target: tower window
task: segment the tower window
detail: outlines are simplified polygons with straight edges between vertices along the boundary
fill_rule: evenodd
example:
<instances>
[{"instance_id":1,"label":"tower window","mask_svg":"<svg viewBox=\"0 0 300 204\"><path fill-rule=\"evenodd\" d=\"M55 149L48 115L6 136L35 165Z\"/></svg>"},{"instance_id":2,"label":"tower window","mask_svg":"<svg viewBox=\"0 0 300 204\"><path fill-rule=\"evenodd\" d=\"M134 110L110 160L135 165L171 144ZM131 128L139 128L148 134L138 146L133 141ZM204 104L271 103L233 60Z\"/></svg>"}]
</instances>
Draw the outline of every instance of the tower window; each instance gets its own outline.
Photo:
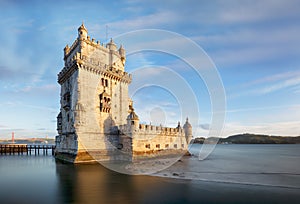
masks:
<instances>
[{"instance_id":1,"label":"tower window","mask_svg":"<svg viewBox=\"0 0 300 204\"><path fill-rule=\"evenodd\" d=\"M131 121L131 125L134 125L134 121Z\"/></svg>"},{"instance_id":2,"label":"tower window","mask_svg":"<svg viewBox=\"0 0 300 204\"><path fill-rule=\"evenodd\" d=\"M107 87L108 87L108 83L109 84L107 79L101 78L101 85Z\"/></svg>"},{"instance_id":3,"label":"tower window","mask_svg":"<svg viewBox=\"0 0 300 204\"><path fill-rule=\"evenodd\" d=\"M108 97L104 96L104 94L100 94L99 96L100 102L100 111L103 112L110 112L111 106L111 99Z\"/></svg>"}]
</instances>

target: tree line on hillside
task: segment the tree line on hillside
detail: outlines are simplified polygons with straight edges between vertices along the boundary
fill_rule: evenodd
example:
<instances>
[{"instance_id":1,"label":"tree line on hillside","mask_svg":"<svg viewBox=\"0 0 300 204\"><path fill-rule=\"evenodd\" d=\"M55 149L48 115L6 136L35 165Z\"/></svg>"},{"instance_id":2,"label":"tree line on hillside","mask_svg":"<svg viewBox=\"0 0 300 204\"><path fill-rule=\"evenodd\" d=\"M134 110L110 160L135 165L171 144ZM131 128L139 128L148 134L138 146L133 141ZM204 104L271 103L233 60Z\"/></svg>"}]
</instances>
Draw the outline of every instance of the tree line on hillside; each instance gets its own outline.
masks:
<instances>
[{"instance_id":1,"label":"tree line on hillside","mask_svg":"<svg viewBox=\"0 0 300 204\"><path fill-rule=\"evenodd\" d=\"M244 133L246 134L241 134L230 136L226 138L219 138L218 144L300 144L300 136L296 137L284 136L275 136L263 135ZM196 143L203 144L203 143L205 139L204 137L199 137L194 139L194 143ZM207 138L208 140L209 142L209 138Z\"/></svg>"}]
</instances>

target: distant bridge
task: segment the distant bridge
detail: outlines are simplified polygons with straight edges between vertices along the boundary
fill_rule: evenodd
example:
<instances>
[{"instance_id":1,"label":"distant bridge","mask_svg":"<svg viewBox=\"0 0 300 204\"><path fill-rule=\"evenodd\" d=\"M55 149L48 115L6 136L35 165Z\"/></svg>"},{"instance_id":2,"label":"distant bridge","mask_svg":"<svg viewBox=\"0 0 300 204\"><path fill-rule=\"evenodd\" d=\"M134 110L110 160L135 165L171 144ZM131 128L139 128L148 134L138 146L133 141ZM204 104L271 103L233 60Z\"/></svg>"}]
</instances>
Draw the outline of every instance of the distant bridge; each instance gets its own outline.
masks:
<instances>
[{"instance_id":1,"label":"distant bridge","mask_svg":"<svg viewBox=\"0 0 300 204\"><path fill-rule=\"evenodd\" d=\"M46 155L50 154L54 155L55 145L39 145L33 144L35 145L27 144L0 144L0 155L34 155Z\"/></svg>"}]
</instances>

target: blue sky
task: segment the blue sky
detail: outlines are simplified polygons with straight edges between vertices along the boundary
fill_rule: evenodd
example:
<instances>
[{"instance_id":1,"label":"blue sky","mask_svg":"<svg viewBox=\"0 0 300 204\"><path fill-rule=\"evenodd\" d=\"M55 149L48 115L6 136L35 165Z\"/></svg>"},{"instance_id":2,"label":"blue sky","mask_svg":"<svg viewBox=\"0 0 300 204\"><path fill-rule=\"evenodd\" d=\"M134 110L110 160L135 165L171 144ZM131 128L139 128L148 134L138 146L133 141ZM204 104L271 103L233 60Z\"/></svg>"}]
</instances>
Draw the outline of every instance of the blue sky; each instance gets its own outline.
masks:
<instances>
[{"instance_id":1,"label":"blue sky","mask_svg":"<svg viewBox=\"0 0 300 204\"><path fill-rule=\"evenodd\" d=\"M56 133L56 117L59 111L59 86L57 82L57 74L63 67L63 49L66 44L72 44L77 36L77 29L84 20L90 36L102 42L106 42L106 26L108 38L113 37L139 29L161 29L178 33L191 39L201 46L216 65L225 88L227 103L223 136L245 132L296 136L300 135L300 24L299 1L159 1L141 1L137 0L125 1L24 1L0 0L0 41L0 138L9 138L13 130L16 137L54 137ZM191 86L199 102L200 118L198 123L192 125L199 127L198 136L206 136L211 120L211 109L208 92L203 82L194 75L187 65L174 56L152 52L144 52L128 56L126 69L129 73L141 66L163 66L176 70ZM173 125L184 116L178 115L178 104L173 95L164 90L151 87L138 91L134 97L136 110L143 122L148 123L154 114L167 121L165 125ZM153 123L165 123L158 120Z\"/></svg>"}]
</instances>

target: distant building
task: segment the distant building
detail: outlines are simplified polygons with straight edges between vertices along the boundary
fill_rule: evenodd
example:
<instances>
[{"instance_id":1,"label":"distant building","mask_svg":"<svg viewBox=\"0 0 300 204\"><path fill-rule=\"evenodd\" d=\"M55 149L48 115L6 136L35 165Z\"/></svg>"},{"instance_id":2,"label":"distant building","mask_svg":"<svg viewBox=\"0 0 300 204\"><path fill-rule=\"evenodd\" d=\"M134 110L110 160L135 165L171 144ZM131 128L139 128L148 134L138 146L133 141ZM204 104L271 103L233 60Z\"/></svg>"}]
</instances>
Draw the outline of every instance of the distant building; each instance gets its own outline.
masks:
<instances>
[{"instance_id":1,"label":"distant building","mask_svg":"<svg viewBox=\"0 0 300 204\"><path fill-rule=\"evenodd\" d=\"M128 95L128 86L131 82L132 78L124 69L126 59L125 50L121 45L118 49L116 44L112 40L105 45L101 44L88 36L88 32L83 23L78 29L78 37L70 48L68 45L64 48L64 58L65 66L58 75L58 82L61 86L60 101L61 106L60 111L57 117L57 126L58 136L56 136L56 158L76 163L93 161L94 160L110 160L114 159L127 160L133 160L136 158L186 152L190 141L192 137L192 127L187 120L183 127L179 126L174 128L140 124L139 119L133 108L133 103Z\"/></svg>"}]
</instances>

